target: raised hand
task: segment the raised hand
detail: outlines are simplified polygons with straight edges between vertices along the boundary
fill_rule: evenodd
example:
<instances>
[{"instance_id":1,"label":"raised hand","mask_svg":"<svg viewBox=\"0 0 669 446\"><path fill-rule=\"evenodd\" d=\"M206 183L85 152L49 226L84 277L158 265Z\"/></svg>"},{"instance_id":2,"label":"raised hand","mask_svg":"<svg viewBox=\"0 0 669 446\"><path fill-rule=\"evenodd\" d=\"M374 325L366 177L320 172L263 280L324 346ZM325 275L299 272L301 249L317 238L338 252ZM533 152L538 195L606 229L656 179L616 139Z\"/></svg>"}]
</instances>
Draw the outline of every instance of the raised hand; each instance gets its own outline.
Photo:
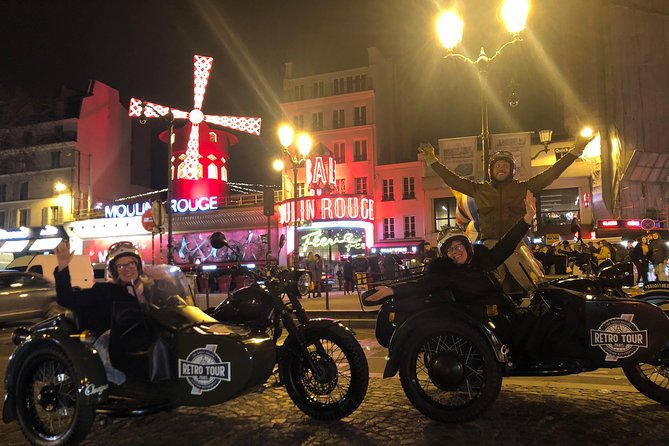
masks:
<instances>
[{"instance_id":1,"label":"raised hand","mask_svg":"<svg viewBox=\"0 0 669 446\"><path fill-rule=\"evenodd\" d=\"M578 157L582 156L585 148L595 137L595 135L587 136L578 135L576 139L575 146L570 152L572 154Z\"/></svg>"},{"instance_id":2,"label":"raised hand","mask_svg":"<svg viewBox=\"0 0 669 446\"><path fill-rule=\"evenodd\" d=\"M57 258L58 266L58 270L61 271L66 268L69 264L74 254L74 251L70 251L70 246L69 241L62 240L57 246L54 251Z\"/></svg>"},{"instance_id":3,"label":"raised hand","mask_svg":"<svg viewBox=\"0 0 669 446\"><path fill-rule=\"evenodd\" d=\"M429 143L422 143L418 148L418 152L423 155L426 163L429 165L438 160L435 154L435 150L433 146Z\"/></svg>"},{"instance_id":4,"label":"raised hand","mask_svg":"<svg viewBox=\"0 0 669 446\"><path fill-rule=\"evenodd\" d=\"M526 213L524 217L524 220L526 223L531 225L534 218L536 214L536 199L531 191L527 189L526 196L524 201L525 203Z\"/></svg>"}]
</instances>

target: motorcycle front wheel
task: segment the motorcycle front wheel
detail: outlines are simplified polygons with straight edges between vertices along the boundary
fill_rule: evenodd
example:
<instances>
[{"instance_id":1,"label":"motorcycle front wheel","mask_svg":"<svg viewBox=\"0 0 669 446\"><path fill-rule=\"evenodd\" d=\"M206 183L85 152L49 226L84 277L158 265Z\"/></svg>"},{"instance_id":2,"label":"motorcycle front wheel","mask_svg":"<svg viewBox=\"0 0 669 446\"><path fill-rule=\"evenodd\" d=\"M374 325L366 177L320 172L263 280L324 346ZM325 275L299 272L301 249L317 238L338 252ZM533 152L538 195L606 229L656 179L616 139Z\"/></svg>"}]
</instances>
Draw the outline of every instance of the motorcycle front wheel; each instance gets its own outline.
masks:
<instances>
[{"instance_id":1,"label":"motorcycle front wheel","mask_svg":"<svg viewBox=\"0 0 669 446\"><path fill-rule=\"evenodd\" d=\"M439 326L425 327L414 335L406 342L399 369L401 383L406 396L421 413L437 421L456 423L466 422L476 418L495 401L501 389L502 377L501 368L490 345L480 332L464 322L453 320Z\"/></svg>"},{"instance_id":2,"label":"motorcycle front wheel","mask_svg":"<svg viewBox=\"0 0 669 446\"><path fill-rule=\"evenodd\" d=\"M75 445L82 441L89 432L95 417L95 407L83 405L78 401L76 385L79 379L72 364L61 350L54 346L43 345L28 354L20 368L16 383L16 410L18 421L26 439L33 445L43 446L64 445Z\"/></svg>"},{"instance_id":3,"label":"motorcycle front wheel","mask_svg":"<svg viewBox=\"0 0 669 446\"><path fill-rule=\"evenodd\" d=\"M298 408L311 417L320 420L335 420L348 416L357 409L362 402L367 392L369 376L367 360L360 345L351 332L338 325L331 325L327 327L306 327L304 333L307 349L316 369L312 370L295 337L291 336L286 340L279 366L280 377L289 395Z\"/></svg>"}]
</instances>

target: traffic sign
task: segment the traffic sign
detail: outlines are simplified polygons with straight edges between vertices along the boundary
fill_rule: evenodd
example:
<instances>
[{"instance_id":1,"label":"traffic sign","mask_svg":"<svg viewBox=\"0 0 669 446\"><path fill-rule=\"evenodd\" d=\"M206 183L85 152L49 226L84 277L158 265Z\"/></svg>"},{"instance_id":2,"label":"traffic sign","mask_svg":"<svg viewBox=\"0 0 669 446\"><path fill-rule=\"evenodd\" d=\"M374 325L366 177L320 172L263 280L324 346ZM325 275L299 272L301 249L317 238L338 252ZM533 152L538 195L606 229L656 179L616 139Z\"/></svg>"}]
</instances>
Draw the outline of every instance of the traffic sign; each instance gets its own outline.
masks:
<instances>
[{"instance_id":1,"label":"traffic sign","mask_svg":"<svg viewBox=\"0 0 669 446\"><path fill-rule=\"evenodd\" d=\"M166 212L164 204L159 200L153 201L151 211L152 209L153 218L155 226L162 228L165 222Z\"/></svg>"},{"instance_id":2,"label":"traffic sign","mask_svg":"<svg viewBox=\"0 0 669 446\"><path fill-rule=\"evenodd\" d=\"M642 229L649 231L650 230L654 229L655 225L655 223L653 219L648 218L644 218L641 223Z\"/></svg>"},{"instance_id":3,"label":"traffic sign","mask_svg":"<svg viewBox=\"0 0 669 446\"><path fill-rule=\"evenodd\" d=\"M153 210L149 209L142 215L141 222L144 229L150 232L154 230L155 226L156 226L153 217L152 211Z\"/></svg>"}]
</instances>

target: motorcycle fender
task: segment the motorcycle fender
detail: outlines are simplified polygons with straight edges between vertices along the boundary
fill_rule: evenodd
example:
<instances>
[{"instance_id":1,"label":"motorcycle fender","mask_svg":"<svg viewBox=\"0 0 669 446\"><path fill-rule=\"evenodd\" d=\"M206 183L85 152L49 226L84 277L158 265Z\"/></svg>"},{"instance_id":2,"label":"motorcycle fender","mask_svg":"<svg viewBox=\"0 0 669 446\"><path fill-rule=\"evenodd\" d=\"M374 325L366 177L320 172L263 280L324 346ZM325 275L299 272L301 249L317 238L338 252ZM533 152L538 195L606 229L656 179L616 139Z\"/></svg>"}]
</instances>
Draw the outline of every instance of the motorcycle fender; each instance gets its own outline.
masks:
<instances>
[{"instance_id":1,"label":"motorcycle fender","mask_svg":"<svg viewBox=\"0 0 669 446\"><path fill-rule=\"evenodd\" d=\"M314 328L326 329L327 328L334 325L337 325L349 332L355 336L355 332L338 320L331 319L327 318L315 318L310 320L305 324L303 324L298 327L298 330L303 334L307 329Z\"/></svg>"},{"instance_id":2,"label":"motorcycle fender","mask_svg":"<svg viewBox=\"0 0 669 446\"><path fill-rule=\"evenodd\" d=\"M404 346L412 334L423 327L432 325L439 326L446 326L449 319L457 318L470 324L481 332L490 344L499 362L504 364L508 362L507 354L508 350L495 334L491 327L467 314L454 305L440 305L429 307L415 314L402 323L393 334L388 351L388 356L383 378L388 378L397 374L399 367L399 362L401 355L404 350Z\"/></svg>"},{"instance_id":3,"label":"motorcycle fender","mask_svg":"<svg viewBox=\"0 0 669 446\"><path fill-rule=\"evenodd\" d=\"M80 380L76 385L77 395L85 405L97 405L106 401L109 388L103 364L97 354L79 341L64 334L50 330L32 334L28 339L19 345L9 358L5 378L5 392L3 408L3 420L6 424L16 419L15 404L15 394L16 380L21 366L25 357L37 347L46 343L54 344L65 353L75 369L80 375Z\"/></svg>"},{"instance_id":4,"label":"motorcycle fender","mask_svg":"<svg viewBox=\"0 0 669 446\"><path fill-rule=\"evenodd\" d=\"M663 290L656 290L652 291L646 292L639 295L635 296L637 299L654 305L659 306L669 305L669 291Z\"/></svg>"}]
</instances>

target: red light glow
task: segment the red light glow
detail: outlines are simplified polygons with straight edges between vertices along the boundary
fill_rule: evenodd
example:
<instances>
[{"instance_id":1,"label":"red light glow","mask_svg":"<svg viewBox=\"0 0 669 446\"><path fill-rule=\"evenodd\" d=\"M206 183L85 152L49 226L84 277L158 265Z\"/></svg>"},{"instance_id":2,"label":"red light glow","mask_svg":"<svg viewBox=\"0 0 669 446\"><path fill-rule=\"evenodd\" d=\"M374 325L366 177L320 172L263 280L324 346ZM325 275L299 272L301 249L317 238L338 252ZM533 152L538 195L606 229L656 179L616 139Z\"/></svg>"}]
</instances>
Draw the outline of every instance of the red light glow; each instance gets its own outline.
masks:
<instances>
[{"instance_id":1,"label":"red light glow","mask_svg":"<svg viewBox=\"0 0 669 446\"><path fill-rule=\"evenodd\" d=\"M630 227L638 228L641 227L641 221L639 220L629 220L625 221L625 226Z\"/></svg>"},{"instance_id":2,"label":"red light glow","mask_svg":"<svg viewBox=\"0 0 669 446\"><path fill-rule=\"evenodd\" d=\"M606 227L618 227L618 221L616 220L601 220L600 223L601 226Z\"/></svg>"}]
</instances>

